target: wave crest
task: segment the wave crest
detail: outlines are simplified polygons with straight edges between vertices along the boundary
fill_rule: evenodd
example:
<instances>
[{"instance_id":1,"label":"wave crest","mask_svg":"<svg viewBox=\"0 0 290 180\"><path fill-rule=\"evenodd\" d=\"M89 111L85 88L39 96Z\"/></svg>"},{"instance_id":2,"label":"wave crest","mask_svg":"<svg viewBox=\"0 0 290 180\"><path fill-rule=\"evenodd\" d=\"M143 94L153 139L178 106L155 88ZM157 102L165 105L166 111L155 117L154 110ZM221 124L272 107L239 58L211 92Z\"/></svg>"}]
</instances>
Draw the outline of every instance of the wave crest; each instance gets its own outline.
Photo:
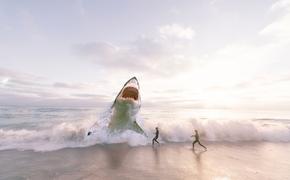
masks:
<instances>
[{"instance_id":1,"label":"wave crest","mask_svg":"<svg viewBox=\"0 0 290 180\"><path fill-rule=\"evenodd\" d=\"M138 120L143 127L148 137L142 135L130 130L117 133L109 133L107 127L111 112L107 110L95 123L90 120L85 120L77 122L62 122L44 129L0 129L0 150L11 149L16 149L25 150L29 149L37 151L49 151L63 148L82 147L103 143L109 144L112 143L127 143L132 146L143 145L150 143L154 135L155 126L158 126L160 130L160 140L164 142L187 142L192 141L193 130L198 129L200 133L202 140L209 141L228 141L232 142L243 141L260 141L283 142L290 142L290 128L289 124L280 121L228 120L197 119L174 121L163 121L155 122L148 120L144 121L138 115ZM87 132L93 125L93 133L91 136L87 136Z\"/></svg>"}]
</instances>

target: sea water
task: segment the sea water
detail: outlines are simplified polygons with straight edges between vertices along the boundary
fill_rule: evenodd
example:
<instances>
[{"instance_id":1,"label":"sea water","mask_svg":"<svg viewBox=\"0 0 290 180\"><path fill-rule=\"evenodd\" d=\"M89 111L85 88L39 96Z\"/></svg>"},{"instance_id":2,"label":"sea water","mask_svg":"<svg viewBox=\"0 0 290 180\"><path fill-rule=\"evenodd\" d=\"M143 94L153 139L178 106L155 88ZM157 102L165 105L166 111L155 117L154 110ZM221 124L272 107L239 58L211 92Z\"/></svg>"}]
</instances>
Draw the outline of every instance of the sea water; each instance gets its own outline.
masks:
<instances>
[{"instance_id":1,"label":"sea water","mask_svg":"<svg viewBox=\"0 0 290 180\"><path fill-rule=\"evenodd\" d=\"M155 126L160 128L160 138L161 142L188 142L192 140L191 136L196 128L199 132L203 140L217 142L256 141L283 142L290 142L290 113L284 111L280 112L274 111L253 111L205 109L175 108L142 107L137 117L137 121L144 130L147 136L144 136L129 130L118 133L110 134L107 130L107 126L110 120L110 111L108 107L35 107L0 106L0 150L15 149L21 150L50 151L70 147L83 147L101 144L128 143L131 146L145 145L151 143L151 139L154 135ZM93 127L95 132L88 138L87 133Z\"/></svg>"}]
</instances>

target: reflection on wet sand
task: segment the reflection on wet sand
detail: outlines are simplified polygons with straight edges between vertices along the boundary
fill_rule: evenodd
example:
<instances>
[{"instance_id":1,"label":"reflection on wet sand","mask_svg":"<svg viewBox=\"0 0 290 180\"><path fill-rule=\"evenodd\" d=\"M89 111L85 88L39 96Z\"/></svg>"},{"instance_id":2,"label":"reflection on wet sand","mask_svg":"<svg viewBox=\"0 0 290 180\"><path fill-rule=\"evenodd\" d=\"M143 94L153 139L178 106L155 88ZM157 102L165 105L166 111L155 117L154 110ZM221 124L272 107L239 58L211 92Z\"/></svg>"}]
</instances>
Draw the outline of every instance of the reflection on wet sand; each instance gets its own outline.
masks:
<instances>
[{"instance_id":1,"label":"reflection on wet sand","mask_svg":"<svg viewBox=\"0 0 290 180\"><path fill-rule=\"evenodd\" d=\"M103 148L103 153L105 154L109 167L109 168L116 169L123 165L122 164L122 163L127 156L131 148L126 144L118 144L114 146L107 146Z\"/></svg>"},{"instance_id":2,"label":"reflection on wet sand","mask_svg":"<svg viewBox=\"0 0 290 180\"><path fill-rule=\"evenodd\" d=\"M160 162L159 153L159 148L157 147L152 146L152 148L154 155L155 164L158 166Z\"/></svg>"},{"instance_id":3,"label":"reflection on wet sand","mask_svg":"<svg viewBox=\"0 0 290 180\"><path fill-rule=\"evenodd\" d=\"M194 159L196 164L196 166L198 177L200 177L200 179L203 179L203 167L202 154L206 152L206 150L202 151L197 151L193 149L192 150L194 155Z\"/></svg>"},{"instance_id":4,"label":"reflection on wet sand","mask_svg":"<svg viewBox=\"0 0 290 180\"><path fill-rule=\"evenodd\" d=\"M277 144L270 143L263 145L253 143L249 144L210 144L210 150L206 151L193 151L188 143L172 143L152 148L151 146L131 147L126 144L98 145L85 148L69 148L56 151L48 152L18 151L0 151L0 179L105 179L130 179L134 180L138 179L164 179L168 180L175 179L236 179L240 180L245 179L284 179L289 179L290 156L288 154L290 148L289 144Z\"/></svg>"}]
</instances>

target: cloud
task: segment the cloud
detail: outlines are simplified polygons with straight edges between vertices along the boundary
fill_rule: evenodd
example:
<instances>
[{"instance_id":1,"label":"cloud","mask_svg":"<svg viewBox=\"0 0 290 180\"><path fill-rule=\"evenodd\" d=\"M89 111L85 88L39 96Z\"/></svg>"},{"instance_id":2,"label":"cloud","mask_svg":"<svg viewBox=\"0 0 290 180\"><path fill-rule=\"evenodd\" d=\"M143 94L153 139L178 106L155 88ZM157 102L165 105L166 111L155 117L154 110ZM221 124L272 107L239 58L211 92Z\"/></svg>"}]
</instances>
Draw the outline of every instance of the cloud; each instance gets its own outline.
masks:
<instances>
[{"instance_id":1,"label":"cloud","mask_svg":"<svg viewBox=\"0 0 290 180\"><path fill-rule=\"evenodd\" d=\"M59 97L57 98L43 98L26 96L14 94L8 94L0 93L0 105L5 105L5 106L9 105L26 106L63 106L61 107L67 106L71 107L72 106L79 106L83 107L88 106L97 106L102 107L108 105L110 102L107 101L102 98L96 98L98 97L92 98L83 98L79 99Z\"/></svg>"},{"instance_id":2,"label":"cloud","mask_svg":"<svg viewBox=\"0 0 290 180\"><path fill-rule=\"evenodd\" d=\"M80 98L84 98L88 99L86 98L90 99L94 99L96 98L105 100L106 98L106 100L111 98L113 98L106 95L96 94L91 94L85 93L87 94L83 93L79 93L77 94L71 94L72 96Z\"/></svg>"},{"instance_id":3,"label":"cloud","mask_svg":"<svg viewBox=\"0 0 290 180\"><path fill-rule=\"evenodd\" d=\"M1 86L2 85L6 85L8 83L9 79L10 78L2 78L0 81Z\"/></svg>"},{"instance_id":4,"label":"cloud","mask_svg":"<svg viewBox=\"0 0 290 180\"><path fill-rule=\"evenodd\" d=\"M282 10L284 13L278 17L275 21L266 26L265 28L261 30L259 34L263 36L267 36L273 38L281 43L289 43L290 41L290 0L282 0L278 1L271 6L272 13L274 13Z\"/></svg>"},{"instance_id":5,"label":"cloud","mask_svg":"<svg viewBox=\"0 0 290 180\"><path fill-rule=\"evenodd\" d=\"M21 78L26 79L31 81L36 80L43 80L43 77L37 76L32 74L26 73L22 73L18 72L3 68L0 67L0 77L13 78L18 78L23 79Z\"/></svg>"},{"instance_id":6,"label":"cloud","mask_svg":"<svg viewBox=\"0 0 290 180\"><path fill-rule=\"evenodd\" d=\"M75 89L80 89L84 88L84 86L80 84L70 84L62 82L55 82L54 84L53 82L53 87L60 88Z\"/></svg>"},{"instance_id":7,"label":"cloud","mask_svg":"<svg viewBox=\"0 0 290 180\"><path fill-rule=\"evenodd\" d=\"M278 0L278 1L274 3L271 7L271 10L274 11L282 9L288 9L289 11L290 5L290 0Z\"/></svg>"},{"instance_id":8,"label":"cloud","mask_svg":"<svg viewBox=\"0 0 290 180\"><path fill-rule=\"evenodd\" d=\"M194 30L190 27L184 27L180 25L176 24L173 24L169 25L162 26L159 28L159 32L162 38L168 39L169 38L173 38L189 40L193 39L193 38L195 34Z\"/></svg>"},{"instance_id":9,"label":"cloud","mask_svg":"<svg viewBox=\"0 0 290 180\"><path fill-rule=\"evenodd\" d=\"M0 94L20 95L26 97L56 97L56 93L51 93L54 91L47 91L50 86L50 85L46 83L43 83L47 80L44 78L29 74L25 73L17 72L2 68L0 68L0 80L3 79L0 82Z\"/></svg>"},{"instance_id":10,"label":"cloud","mask_svg":"<svg viewBox=\"0 0 290 180\"><path fill-rule=\"evenodd\" d=\"M108 43L104 42L88 42L90 43L81 44L76 46L77 49L81 56L82 55L88 56L97 55L101 57L105 57L109 58L109 56L111 56L118 52L118 47Z\"/></svg>"},{"instance_id":11,"label":"cloud","mask_svg":"<svg viewBox=\"0 0 290 180\"><path fill-rule=\"evenodd\" d=\"M260 35L269 36L274 38L283 42L289 42L290 40L290 12L285 15L277 20L266 27L260 32Z\"/></svg>"},{"instance_id":12,"label":"cloud","mask_svg":"<svg viewBox=\"0 0 290 180\"><path fill-rule=\"evenodd\" d=\"M0 87L5 88L16 88L20 89L36 87L43 87L48 86L45 84L40 82L46 81L46 79L42 77L41 77L26 73L17 72L2 68L0 68Z\"/></svg>"},{"instance_id":13,"label":"cloud","mask_svg":"<svg viewBox=\"0 0 290 180\"><path fill-rule=\"evenodd\" d=\"M98 86L93 83L72 83L56 82L52 83L45 78L36 76L30 74L12 71L8 69L0 68L0 105L65 105L99 105L107 102L111 99L108 96L104 95L100 92L99 96L90 92L98 92Z\"/></svg>"},{"instance_id":14,"label":"cloud","mask_svg":"<svg viewBox=\"0 0 290 180\"><path fill-rule=\"evenodd\" d=\"M113 70L116 74L116 71L125 71L146 73L150 75L167 76L173 76L189 69L195 61L195 57L192 54L193 48L192 44L193 30L190 28L184 28L176 24L174 25L163 26L157 34L153 36L147 36L143 35L135 40L125 44L119 45L106 42L91 42L79 44L74 47L74 52L83 59L84 57L94 62L98 66L106 70ZM188 41L182 41L184 40L190 40Z\"/></svg>"},{"instance_id":15,"label":"cloud","mask_svg":"<svg viewBox=\"0 0 290 180\"><path fill-rule=\"evenodd\" d=\"M275 109L286 110L290 105L289 91L290 87L289 80L289 69L290 65L289 61L290 27L290 4L285 3L279 6L279 13L276 5L273 12L274 4L270 11L271 15L277 18L259 31L259 35L256 39L245 40L241 42L234 42L225 46L214 52L209 53L206 59L205 65L187 76L191 77L183 80L186 82L197 82L194 89L200 89L201 93L193 96L198 97L205 107L219 107L263 109Z\"/></svg>"}]
</instances>

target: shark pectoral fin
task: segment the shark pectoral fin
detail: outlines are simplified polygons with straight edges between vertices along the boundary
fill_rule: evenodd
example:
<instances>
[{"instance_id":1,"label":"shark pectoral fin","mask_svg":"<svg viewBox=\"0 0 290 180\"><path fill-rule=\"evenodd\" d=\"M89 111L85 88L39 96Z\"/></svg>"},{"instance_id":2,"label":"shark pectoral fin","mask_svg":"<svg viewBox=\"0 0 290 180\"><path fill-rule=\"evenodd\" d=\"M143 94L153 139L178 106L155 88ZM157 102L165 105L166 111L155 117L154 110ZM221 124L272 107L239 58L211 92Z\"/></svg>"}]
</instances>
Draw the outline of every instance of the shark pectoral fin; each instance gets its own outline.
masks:
<instances>
[{"instance_id":1,"label":"shark pectoral fin","mask_svg":"<svg viewBox=\"0 0 290 180\"><path fill-rule=\"evenodd\" d=\"M147 136L143 129L138 125L136 121L134 121L133 124L133 130L139 133L141 133L145 135L146 136Z\"/></svg>"}]
</instances>

